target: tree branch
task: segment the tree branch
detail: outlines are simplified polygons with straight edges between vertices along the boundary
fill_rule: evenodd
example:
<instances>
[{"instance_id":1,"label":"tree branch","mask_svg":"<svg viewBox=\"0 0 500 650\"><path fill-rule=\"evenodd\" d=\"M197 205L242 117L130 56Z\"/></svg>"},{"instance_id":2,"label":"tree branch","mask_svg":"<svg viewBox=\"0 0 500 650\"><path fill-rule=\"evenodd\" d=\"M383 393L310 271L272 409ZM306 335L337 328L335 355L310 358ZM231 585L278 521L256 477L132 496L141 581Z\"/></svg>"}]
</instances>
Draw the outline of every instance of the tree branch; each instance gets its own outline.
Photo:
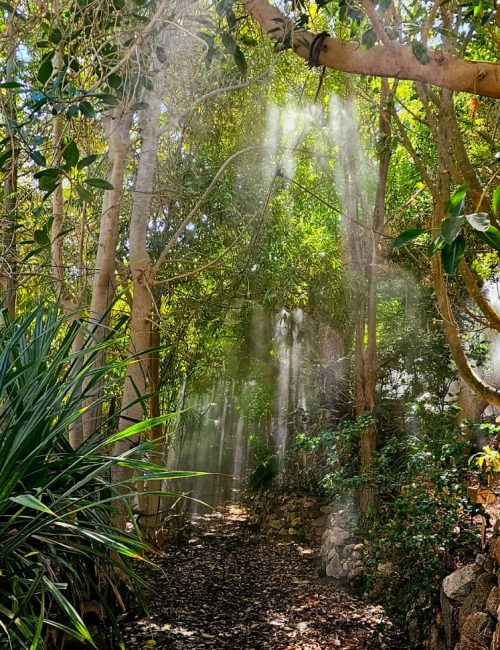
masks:
<instances>
[{"instance_id":1,"label":"tree branch","mask_svg":"<svg viewBox=\"0 0 500 650\"><path fill-rule=\"evenodd\" d=\"M358 43L332 38L326 38L319 54L319 65L350 73L411 80L435 85L453 90L466 92L500 99L500 65L494 63L468 60L443 54L443 52L428 50L429 61L426 65L417 60L410 47L393 42L387 45L376 45L369 50L363 50ZM242 0L243 9L259 23L261 27L273 40L281 41L290 39L293 50L305 60L309 60L311 43L315 37L315 33L302 29L295 29L291 20L266 0Z\"/></svg>"}]
</instances>

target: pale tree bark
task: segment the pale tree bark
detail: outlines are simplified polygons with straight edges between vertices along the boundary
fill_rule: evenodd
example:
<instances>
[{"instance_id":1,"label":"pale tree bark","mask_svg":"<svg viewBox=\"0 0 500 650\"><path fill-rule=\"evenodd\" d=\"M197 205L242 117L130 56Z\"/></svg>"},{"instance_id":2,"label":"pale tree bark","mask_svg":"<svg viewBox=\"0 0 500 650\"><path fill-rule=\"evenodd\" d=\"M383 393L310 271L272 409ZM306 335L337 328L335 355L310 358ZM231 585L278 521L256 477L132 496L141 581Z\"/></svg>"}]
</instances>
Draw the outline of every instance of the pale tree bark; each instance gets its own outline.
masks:
<instances>
[{"instance_id":1,"label":"pale tree bark","mask_svg":"<svg viewBox=\"0 0 500 650\"><path fill-rule=\"evenodd\" d=\"M376 405L376 388L378 368L377 349L377 307L378 267L380 260L380 246L382 234L385 226L385 202L388 172L391 158L391 120L389 104L391 95L387 81L382 79L381 91L379 125L380 149L377 187L371 227L369 234L367 277L368 287L366 336L367 340L364 361L364 401L365 411L375 417ZM374 423L368 425L362 434L360 445L360 452L361 472L365 474L371 470L373 454L376 448L377 440L377 427ZM360 495L360 509L362 513L367 513L375 504L375 493L373 487L368 485L362 488Z\"/></svg>"},{"instance_id":2,"label":"pale tree bark","mask_svg":"<svg viewBox=\"0 0 500 650\"><path fill-rule=\"evenodd\" d=\"M3 110L7 132L11 139L12 156L6 166L3 183L3 226L2 243L3 247L2 256L2 281L4 292L4 304L10 320L14 319L16 315L17 281L16 275L17 269L16 224L17 192L18 174L17 161L15 150L15 136L9 124L16 120L16 95L8 90L3 102ZM10 14L7 26L7 52L5 64L6 75L4 79L8 82L15 81L15 66L17 46L14 30L14 14Z\"/></svg>"},{"instance_id":3,"label":"pale tree bark","mask_svg":"<svg viewBox=\"0 0 500 650\"><path fill-rule=\"evenodd\" d=\"M156 169L158 145L158 122L161 106L160 91L152 91L144 98L149 107L143 111L140 119L141 147L136 178L132 198L132 208L129 233L130 263L130 270L133 286L133 295L130 322L130 340L128 352L128 364L125 378L119 424L119 429L123 430L132 424L143 420L147 413L147 404L145 398L149 388L150 357L147 352L150 347L152 334L151 315L153 305L151 284L153 269L147 245L147 233L151 207L154 177ZM115 446L115 455L126 452L139 441L138 436L121 439ZM113 471L113 479L117 484L133 478L133 472L124 467L115 467ZM115 520L117 524L123 526L124 513L120 512ZM147 528L149 523L154 528L156 516L145 518Z\"/></svg>"},{"instance_id":4,"label":"pale tree bark","mask_svg":"<svg viewBox=\"0 0 500 650\"><path fill-rule=\"evenodd\" d=\"M65 210L63 184L59 182L52 195L51 259L52 277L56 295L63 313L67 316L69 325L80 318L80 305L76 303L71 294L71 290L65 279L64 242L62 234L65 218ZM52 133L52 145L53 149L52 166L57 168L62 162L62 146L64 126L63 117L60 112L54 119ZM72 422L69 432L69 442L73 449L79 448L83 441L83 424L81 416ZM84 345L84 333L81 326L77 332L72 345L72 352L79 351ZM54 67L57 72L63 63L63 53L61 45L54 59ZM61 9L58 2L54 6L57 12Z\"/></svg>"},{"instance_id":5,"label":"pale tree bark","mask_svg":"<svg viewBox=\"0 0 500 650\"><path fill-rule=\"evenodd\" d=\"M105 191L103 201L100 221L98 246L96 256L89 319L93 329L93 338L96 343L102 342L108 333L109 311L115 292L115 261L119 230L119 221L125 173L130 143L130 132L132 121L132 114L121 104L108 112L106 119L106 128L108 143L108 156L111 163L111 169L107 179L114 188ZM102 419L101 401L102 397L102 384L97 386L87 403L87 408L83 416L84 437L88 438L100 427ZM96 367L103 366L105 358L105 351L101 351L94 362Z\"/></svg>"},{"instance_id":6,"label":"pale tree bark","mask_svg":"<svg viewBox=\"0 0 500 650\"><path fill-rule=\"evenodd\" d=\"M425 65L417 59L410 47L393 42L386 42L367 50L362 49L358 43L345 41L335 38L326 38L319 54L319 65L345 72L352 73L418 81L457 91L462 91L489 97L500 98L500 66L494 63L466 60L439 51L428 50L429 62ZM293 51L304 59L309 61L311 44L316 34L307 30L294 28L293 21L266 0L242 0L243 9L258 22L263 30L272 39L279 42L290 38Z\"/></svg>"}]
</instances>

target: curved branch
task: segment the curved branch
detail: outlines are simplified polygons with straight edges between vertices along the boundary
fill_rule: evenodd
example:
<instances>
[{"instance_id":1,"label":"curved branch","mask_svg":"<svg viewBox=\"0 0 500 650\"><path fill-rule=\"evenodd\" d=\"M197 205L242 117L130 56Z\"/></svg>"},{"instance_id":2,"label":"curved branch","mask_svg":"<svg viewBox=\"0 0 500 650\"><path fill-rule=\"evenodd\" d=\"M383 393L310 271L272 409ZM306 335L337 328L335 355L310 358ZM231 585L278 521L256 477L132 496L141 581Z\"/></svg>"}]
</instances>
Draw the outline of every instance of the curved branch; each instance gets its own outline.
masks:
<instances>
[{"instance_id":1,"label":"curved branch","mask_svg":"<svg viewBox=\"0 0 500 650\"><path fill-rule=\"evenodd\" d=\"M467 290L474 300L481 311L488 320L488 326L500 332L500 315L493 307L490 302L485 296L477 284L473 274L466 262L462 260L459 266L459 269L464 281Z\"/></svg>"},{"instance_id":2,"label":"curved branch","mask_svg":"<svg viewBox=\"0 0 500 650\"><path fill-rule=\"evenodd\" d=\"M500 98L500 65L494 63L468 60L446 55L440 51L428 50L429 60L428 64L423 64L415 57L410 47L393 42L387 45L376 45L369 50L363 50L358 43L345 41L334 38L326 38L319 54L319 65L345 72L418 81L450 89L496 98ZM241 0L244 10L253 17L273 40L286 42L290 39L292 49L305 60L309 60L311 43L315 37L315 33L302 29L295 29L291 20L266 0Z\"/></svg>"},{"instance_id":3,"label":"curved branch","mask_svg":"<svg viewBox=\"0 0 500 650\"><path fill-rule=\"evenodd\" d=\"M500 390L488 384L481 378L470 364L462 344L457 323L454 316L450 301L439 254L434 254L432 258L432 278L439 310L443 319L443 326L445 334L453 359L464 382L471 389L480 397L489 403L500 407ZM435 202L432 227L436 230L440 228L443 214L443 198Z\"/></svg>"}]
</instances>

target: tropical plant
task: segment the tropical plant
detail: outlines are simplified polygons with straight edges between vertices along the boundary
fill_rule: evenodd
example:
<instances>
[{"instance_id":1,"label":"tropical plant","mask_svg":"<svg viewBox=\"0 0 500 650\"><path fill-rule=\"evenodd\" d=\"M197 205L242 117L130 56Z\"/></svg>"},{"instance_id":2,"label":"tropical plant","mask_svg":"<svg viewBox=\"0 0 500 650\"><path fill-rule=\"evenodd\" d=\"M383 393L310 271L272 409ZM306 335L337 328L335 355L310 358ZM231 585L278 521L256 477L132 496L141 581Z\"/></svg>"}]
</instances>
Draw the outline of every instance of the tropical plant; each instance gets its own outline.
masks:
<instances>
[{"instance_id":1,"label":"tropical plant","mask_svg":"<svg viewBox=\"0 0 500 650\"><path fill-rule=\"evenodd\" d=\"M129 501L134 495L128 485L112 485L109 479L113 466L125 466L145 480L175 479L196 474L192 472L170 472L148 461L149 444L143 444L118 456L109 456L108 451L118 439L136 434L164 420L160 418L136 424L119 433L98 433L73 450L68 441L68 431L81 416L81 404L110 368L92 369L94 357L107 342L97 345L90 341L78 352L71 352L73 341L84 324L76 322L69 326L67 320L59 316L56 308L38 309L10 323L5 312L0 334L0 648L44 648L50 627L95 647L83 614L85 601L99 601L119 639L112 603L123 603L120 591L124 579L139 580L130 561L145 560L146 547L136 526L126 532L113 527L112 514L116 508L130 508Z\"/></svg>"}]
</instances>

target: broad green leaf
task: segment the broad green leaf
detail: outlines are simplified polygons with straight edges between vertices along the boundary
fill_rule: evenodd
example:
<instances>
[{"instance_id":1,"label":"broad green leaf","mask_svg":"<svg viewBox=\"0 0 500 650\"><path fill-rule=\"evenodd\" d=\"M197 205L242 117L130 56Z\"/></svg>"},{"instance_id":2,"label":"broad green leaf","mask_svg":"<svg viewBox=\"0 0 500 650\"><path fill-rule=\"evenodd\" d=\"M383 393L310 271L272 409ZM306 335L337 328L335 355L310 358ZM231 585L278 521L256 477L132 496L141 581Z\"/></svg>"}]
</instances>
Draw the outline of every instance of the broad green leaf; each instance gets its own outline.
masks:
<instances>
[{"instance_id":1,"label":"broad green leaf","mask_svg":"<svg viewBox=\"0 0 500 650\"><path fill-rule=\"evenodd\" d=\"M473 213L465 216L471 227L477 231L484 232L488 230L490 224L489 219L487 214L483 212L478 213Z\"/></svg>"},{"instance_id":2,"label":"broad green leaf","mask_svg":"<svg viewBox=\"0 0 500 650\"><path fill-rule=\"evenodd\" d=\"M236 65L244 77L247 73L247 62L245 57L241 49L237 47L233 55Z\"/></svg>"},{"instance_id":3,"label":"broad green leaf","mask_svg":"<svg viewBox=\"0 0 500 650\"><path fill-rule=\"evenodd\" d=\"M463 208L468 186L467 183L459 187L450 198L447 202L445 206L445 214L452 216L459 216L462 214Z\"/></svg>"},{"instance_id":4,"label":"broad green leaf","mask_svg":"<svg viewBox=\"0 0 500 650\"><path fill-rule=\"evenodd\" d=\"M80 156L78 147L75 141L71 140L65 147L62 153L62 155L69 168L75 167L77 165Z\"/></svg>"},{"instance_id":5,"label":"broad green leaf","mask_svg":"<svg viewBox=\"0 0 500 650\"><path fill-rule=\"evenodd\" d=\"M236 50L237 46L237 45L233 37L228 33L224 33L221 38L224 46L225 50L231 54L234 54Z\"/></svg>"},{"instance_id":6,"label":"broad green leaf","mask_svg":"<svg viewBox=\"0 0 500 650\"><path fill-rule=\"evenodd\" d=\"M42 84L45 84L51 76L53 71L53 67L52 63L51 58L46 58L42 63L38 70L37 77L38 81Z\"/></svg>"},{"instance_id":7,"label":"broad green leaf","mask_svg":"<svg viewBox=\"0 0 500 650\"><path fill-rule=\"evenodd\" d=\"M464 255L465 247L465 238L460 233L452 243L445 244L441 251L441 258L443 267L447 274L451 275L455 274L457 268Z\"/></svg>"},{"instance_id":8,"label":"broad green leaf","mask_svg":"<svg viewBox=\"0 0 500 650\"><path fill-rule=\"evenodd\" d=\"M491 247L500 252L500 231L495 226L490 225L487 231L478 233L481 239L491 246Z\"/></svg>"},{"instance_id":9,"label":"broad green leaf","mask_svg":"<svg viewBox=\"0 0 500 650\"><path fill-rule=\"evenodd\" d=\"M8 498L9 500L19 505L50 514L56 516L56 514L51 509L46 506L38 499L32 495L27 494Z\"/></svg>"},{"instance_id":10,"label":"broad green leaf","mask_svg":"<svg viewBox=\"0 0 500 650\"><path fill-rule=\"evenodd\" d=\"M86 202L90 202L93 200L93 196L91 192L78 183L78 184L75 185L75 189L78 195L81 200Z\"/></svg>"},{"instance_id":11,"label":"broad green leaf","mask_svg":"<svg viewBox=\"0 0 500 650\"><path fill-rule=\"evenodd\" d=\"M92 164L97 160L98 156L97 154L93 154L83 158L79 161L77 165L78 169L82 169Z\"/></svg>"},{"instance_id":12,"label":"broad green leaf","mask_svg":"<svg viewBox=\"0 0 500 650\"><path fill-rule=\"evenodd\" d=\"M500 184L495 190L493 194L492 203L492 207L495 215L498 216L500 212Z\"/></svg>"},{"instance_id":13,"label":"broad green leaf","mask_svg":"<svg viewBox=\"0 0 500 650\"><path fill-rule=\"evenodd\" d=\"M52 43L57 45L62 39L62 35L63 37L61 30L58 28L54 28L50 31L49 36L49 38Z\"/></svg>"},{"instance_id":14,"label":"broad green leaf","mask_svg":"<svg viewBox=\"0 0 500 650\"><path fill-rule=\"evenodd\" d=\"M394 248L398 248L404 245L417 238L426 232L424 228L416 228L405 231L399 235L393 240L392 245Z\"/></svg>"},{"instance_id":15,"label":"broad green leaf","mask_svg":"<svg viewBox=\"0 0 500 650\"><path fill-rule=\"evenodd\" d=\"M30 156L34 162L38 165L46 167L46 160L44 156L38 151L31 151Z\"/></svg>"},{"instance_id":16,"label":"broad green leaf","mask_svg":"<svg viewBox=\"0 0 500 650\"><path fill-rule=\"evenodd\" d=\"M442 221L441 228L441 234L444 240L448 243L452 243L456 238L460 232L463 222L463 218L459 217L450 217Z\"/></svg>"},{"instance_id":17,"label":"broad green leaf","mask_svg":"<svg viewBox=\"0 0 500 650\"><path fill-rule=\"evenodd\" d=\"M104 179L98 178L90 178L85 181L88 185L101 189L109 190L113 190L114 189L112 184L108 181Z\"/></svg>"},{"instance_id":18,"label":"broad green leaf","mask_svg":"<svg viewBox=\"0 0 500 650\"><path fill-rule=\"evenodd\" d=\"M34 239L37 244L44 247L50 245L50 239L46 230L44 229L38 229L34 231Z\"/></svg>"},{"instance_id":19,"label":"broad green leaf","mask_svg":"<svg viewBox=\"0 0 500 650\"><path fill-rule=\"evenodd\" d=\"M22 87L22 84L18 82L14 81L10 81L6 82L0 83L0 88L10 89L14 89Z\"/></svg>"},{"instance_id":20,"label":"broad green leaf","mask_svg":"<svg viewBox=\"0 0 500 650\"><path fill-rule=\"evenodd\" d=\"M421 64L426 65L429 63L430 59L427 48L418 40L412 40L412 50L414 55Z\"/></svg>"},{"instance_id":21,"label":"broad green leaf","mask_svg":"<svg viewBox=\"0 0 500 650\"><path fill-rule=\"evenodd\" d=\"M361 40L361 44L363 49L367 50L372 48L375 44L377 40L376 34L373 29L367 29L362 35Z\"/></svg>"},{"instance_id":22,"label":"broad green leaf","mask_svg":"<svg viewBox=\"0 0 500 650\"><path fill-rule=\"evenodd\" d=\"M81 113L85 116L89 118L95 118L96 114L95 111L92 106L88 101L85 101L78 104L79 109Z\"/></svg>"}]
</instances>

